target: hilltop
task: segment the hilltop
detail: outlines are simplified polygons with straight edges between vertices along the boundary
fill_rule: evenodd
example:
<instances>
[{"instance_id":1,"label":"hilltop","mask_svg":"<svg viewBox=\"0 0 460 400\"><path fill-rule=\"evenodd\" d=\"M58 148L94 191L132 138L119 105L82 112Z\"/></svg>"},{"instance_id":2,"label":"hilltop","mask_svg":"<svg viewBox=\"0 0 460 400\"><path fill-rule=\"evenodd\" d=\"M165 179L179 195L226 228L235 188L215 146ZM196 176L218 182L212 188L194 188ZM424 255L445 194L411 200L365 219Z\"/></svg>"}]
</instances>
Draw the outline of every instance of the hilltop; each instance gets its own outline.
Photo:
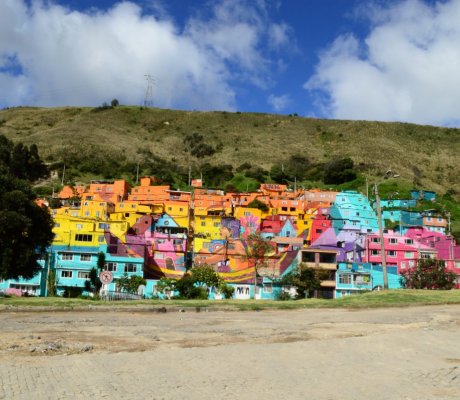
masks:
<instances>
[{"instance_id":1,"label":"hilltop","mask_svg":"<svg viewBox=\"0 0 460 400\"><path fill-rule=\"evenodd\" d=\"M294 155L302 155L313 165L347 157L351 158L361 174L368 177L371 183L379 180L388 169L395 171L406 185L433 190L441 194L448 192L457 196L460 191L460 165L458 152L460 148L460 129L399 123L327 120L294 116L217 111L211 112L182 111L129 106L90 108L73 107L57 108L41 108L23 107L0 110L0 133L16 142L20 141L26 144L37 144L42 158L60 168L65 162L68 180L98 177L112 178L116 174L133 179L138 163L141 174L156 173L155 168L181 171L186 174L190 167L194 175L198 174L205 163L208 167L219 165L234 172L243 164L249 163L267 176L274 164L283 165Z\"/></svg>"}]
</instances>

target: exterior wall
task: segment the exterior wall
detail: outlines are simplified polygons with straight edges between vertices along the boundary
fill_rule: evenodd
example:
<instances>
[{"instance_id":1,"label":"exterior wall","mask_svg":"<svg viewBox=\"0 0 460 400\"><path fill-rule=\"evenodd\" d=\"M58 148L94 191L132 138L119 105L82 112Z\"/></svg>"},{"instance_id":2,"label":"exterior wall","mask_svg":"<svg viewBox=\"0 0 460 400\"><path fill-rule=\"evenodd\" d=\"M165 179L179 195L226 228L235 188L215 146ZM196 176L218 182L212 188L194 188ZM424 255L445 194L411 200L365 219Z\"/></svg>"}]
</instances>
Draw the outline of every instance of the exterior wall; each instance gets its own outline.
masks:
<instances>
[{"instance_id":1,"label":"exterior wall","mask_svg":"<svg viewBox=\"0 0 460 400\"><path fill-rule=\"evenodd\" d=\"M358 192L350 191L346 191L337 194L335 203L330 207L330 215L333 222L332 225L337 232L345 229L364 232L374 232L378 230L377 215L371 207L366 197Z\"/></svg>"},{"instance_id":2,"label":"exterior wall","mask_svg":"<svg viewBox=\"0 0 460 400\"><path fill-rule=\"evenodd\" d=\"M387 266L394 266L403 269L409 267L414 266L418 258L434 258L436 255L436 250L428 246L422 244L407 236L402 236L391 231L388 233L384 234L384 242ZM367 239L365 257L364 255L364 260L375 265L382 263L381 248L380 239L379 235L370 235Z\"/></svg>"}]
</instances>

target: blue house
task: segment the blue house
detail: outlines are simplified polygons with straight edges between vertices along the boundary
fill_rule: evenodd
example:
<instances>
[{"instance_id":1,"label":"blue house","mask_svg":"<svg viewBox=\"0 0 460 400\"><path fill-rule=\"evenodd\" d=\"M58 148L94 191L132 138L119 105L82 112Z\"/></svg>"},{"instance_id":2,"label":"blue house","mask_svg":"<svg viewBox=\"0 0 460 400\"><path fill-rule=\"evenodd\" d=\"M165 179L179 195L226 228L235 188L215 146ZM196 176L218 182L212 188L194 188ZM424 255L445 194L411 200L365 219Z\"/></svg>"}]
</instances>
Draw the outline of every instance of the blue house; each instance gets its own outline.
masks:
<instances>
[{"instance_id":1,"label":"blue house","mask_svg":"<svg viewBox=\"0 0 460 400\"><path fill-rule=\"evenodd\" d=\"M342 262L338 264L338 269L336 275L336 290L335 297L338 298L349 295L358 294L368 291L381 289L384 285L383 280L382 266L374 266L370 263L348 263ZM388 285L390 289L398 289L402 287L400 277L398 274L397 267L387 267Z\"/></svg>"},{"instance_id":2,"label":"blue house","mask_svg":"<svg viewBox=\"0 0 460 400\"><path fill-rule=\"evenodd\" d=\"M378 226L377 215L370 205L368 199L363 195L355 191L344 191L336 195L336 199L330 210L330 216L333 222L332 225L337 234L341 231L347 230L350 231L368 233L374 232L378 230Z\"/></svg>"},{"instance_id":3,"label":"blue house","mask_svg":"<svg viewBox=\"0 0 460 400\"><path fill-rule=\"evenodd\" d=\"M417 200L435 201L436 199L436 192L432 191L422 190L418 190L414 189L410 191L411 198Z\"/></svg>"}]
</instances>

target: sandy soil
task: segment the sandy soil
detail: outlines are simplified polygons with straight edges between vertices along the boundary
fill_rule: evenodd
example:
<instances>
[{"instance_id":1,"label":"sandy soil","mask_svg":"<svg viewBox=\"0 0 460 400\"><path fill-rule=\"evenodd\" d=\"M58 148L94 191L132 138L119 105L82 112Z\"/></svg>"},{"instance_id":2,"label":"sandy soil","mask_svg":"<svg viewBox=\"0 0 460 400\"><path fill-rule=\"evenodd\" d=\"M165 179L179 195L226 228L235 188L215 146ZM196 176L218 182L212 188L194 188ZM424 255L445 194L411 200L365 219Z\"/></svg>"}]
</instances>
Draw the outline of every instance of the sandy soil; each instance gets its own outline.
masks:
<instances>
[{"instance_id":1,"label":"sandy soil","mask_svg":"<svg viewBox=\"0 0 460 400\"><path fill-rule=\"evenodd\" d=\"M241 312L194 311L178 312L77 311L63 312L0 312L0 399L69 399L82 398L165 399L412 399L460 399L460 305L350 311L344 310L308 310Z\"/></svg>"}]
</instances>

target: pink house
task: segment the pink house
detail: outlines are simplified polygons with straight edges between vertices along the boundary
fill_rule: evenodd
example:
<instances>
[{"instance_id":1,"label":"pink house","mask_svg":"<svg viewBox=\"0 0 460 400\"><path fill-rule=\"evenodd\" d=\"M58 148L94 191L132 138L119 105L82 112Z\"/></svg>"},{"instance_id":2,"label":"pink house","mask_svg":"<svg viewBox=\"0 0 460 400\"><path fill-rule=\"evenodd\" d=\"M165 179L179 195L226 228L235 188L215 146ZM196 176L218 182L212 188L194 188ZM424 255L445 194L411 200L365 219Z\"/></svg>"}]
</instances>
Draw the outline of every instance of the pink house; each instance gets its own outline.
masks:
<instances>
[{"instance_id":1,"label":"pink house","mask_svg":"<svg viewBox=\"0 0 460 400\"><path fill-rule=\"evenodd\" d=\"M413 238L405 235L401 235L392 231L387 231L384 234L384 245L385 249L387 266L397 266L399 271L416 265L417 259L422 258L437 258L437 250L427 245L420 243ZM367 235L365 246L364 255L364 262L369 262L376 265L381 265L382 259L380 237L378 234Z\"/></svg>"}]
</instances>

